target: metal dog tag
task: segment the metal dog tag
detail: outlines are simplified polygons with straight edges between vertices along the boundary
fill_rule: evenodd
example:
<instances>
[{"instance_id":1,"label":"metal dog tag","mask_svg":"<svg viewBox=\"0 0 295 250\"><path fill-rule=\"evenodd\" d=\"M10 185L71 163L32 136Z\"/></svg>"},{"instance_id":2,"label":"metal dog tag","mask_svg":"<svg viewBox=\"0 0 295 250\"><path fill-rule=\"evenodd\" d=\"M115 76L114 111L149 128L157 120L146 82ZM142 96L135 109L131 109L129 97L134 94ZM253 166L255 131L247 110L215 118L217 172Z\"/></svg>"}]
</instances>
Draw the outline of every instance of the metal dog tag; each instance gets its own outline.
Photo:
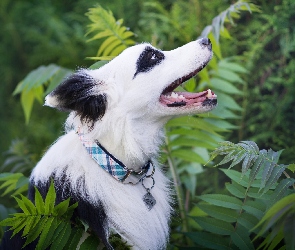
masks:
<instances>
[{"instance_id":1,"label":"metal dog tag","mask_svg":"<svg viewBox=\"0 0 295 250\"><path fill-rule=\"evenodd\" d=\"M151 210L156 203L156 200L155 199L150 192L148 192L143 196L143 200L146 205L149 211L150 210Z\"/></svg>"}]
</instances>

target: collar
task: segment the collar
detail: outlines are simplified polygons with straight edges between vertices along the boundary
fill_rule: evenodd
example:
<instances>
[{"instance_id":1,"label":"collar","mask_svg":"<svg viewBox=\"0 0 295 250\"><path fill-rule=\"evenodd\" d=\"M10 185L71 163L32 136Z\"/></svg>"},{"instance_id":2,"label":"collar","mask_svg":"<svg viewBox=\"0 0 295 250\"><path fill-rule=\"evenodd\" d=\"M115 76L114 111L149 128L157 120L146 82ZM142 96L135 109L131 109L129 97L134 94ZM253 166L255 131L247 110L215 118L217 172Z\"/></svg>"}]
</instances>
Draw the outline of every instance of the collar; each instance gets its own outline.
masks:
<instances>
[{"instance_id":1,"label":"collar","mask_svg":"<svg viewBox=\"0 0 295 250\"><path fill-rule=\"evenodd\" d=\"M142 167L140 171L135 171L132 169L130 169L121 162L110 153L97 141L92 141L87 138L84 134L77 130L77 133L82 144L85 148L88 153L97 164L103 169L107 172L115 179L120 182L124 184L132 184L134 185L153 175L155 170L153 163L149 161ZM137 180L134 182L128 181L126 180L130 175L135 176ZM152 164L153 168L151 175L147 175L147 173L151 167Z\"/></svg>"}]
</instances>

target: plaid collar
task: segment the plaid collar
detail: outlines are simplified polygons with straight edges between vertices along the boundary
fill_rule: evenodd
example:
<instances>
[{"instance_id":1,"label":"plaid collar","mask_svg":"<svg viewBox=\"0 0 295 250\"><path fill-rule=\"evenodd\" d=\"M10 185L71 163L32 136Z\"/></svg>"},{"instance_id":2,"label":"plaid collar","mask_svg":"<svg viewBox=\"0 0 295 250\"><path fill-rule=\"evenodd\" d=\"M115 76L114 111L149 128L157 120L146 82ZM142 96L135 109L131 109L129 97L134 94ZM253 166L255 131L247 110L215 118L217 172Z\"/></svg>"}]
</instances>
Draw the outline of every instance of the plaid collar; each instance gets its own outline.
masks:
<instances>
[{"instance_id":1,"label":"plaid collar","mask_svg":"<svg viewBox=\"0 0 295 250\"><path fill-rule=\"evenodd\" d=\"M126 167L122 162L117 159L111 154L97 141L92 141L85 137L84 134L79 131L77 133L82 144L85 148L88 153L97 164L114 178L119 181L125 184L131 184L135 185L141 181L145 178L151 176L147 176L147 172L149 171L151 165L154 165L149 160L146 165L142 167L140 171L135 171ZM135 183L131 182L127 182L126 179L131 175L136 176L137 180ZM155 170L153 166L153 174Z\"/></svg>"}]
</instances>

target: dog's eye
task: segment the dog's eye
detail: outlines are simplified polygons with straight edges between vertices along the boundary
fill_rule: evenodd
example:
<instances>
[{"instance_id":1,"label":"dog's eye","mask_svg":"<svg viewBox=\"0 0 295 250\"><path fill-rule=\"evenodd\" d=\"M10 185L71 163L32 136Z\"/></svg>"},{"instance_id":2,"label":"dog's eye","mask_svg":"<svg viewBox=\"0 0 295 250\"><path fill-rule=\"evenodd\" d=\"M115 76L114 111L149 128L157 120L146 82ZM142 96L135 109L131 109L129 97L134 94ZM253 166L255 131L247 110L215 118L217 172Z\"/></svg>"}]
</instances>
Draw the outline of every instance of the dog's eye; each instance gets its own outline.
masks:
<instances>
[{"instance_id":1,"label":"dog's eye","mask_svg":"<svg viewBox=\"0 0 295 250\"><path fill-rule=\"evenodd\" d=\"M147 72L153 69L156 65L160 64L163 59L164 61L165 56L164 55L161 51L156 50L150 47L146 47L146 48L141 54L138 59L136 63L136 67L137 69L135 75L134 73L134 77L139 73L143 72Z\"/></svg>"},{"instance_id":2,"label":"dog's eye","mask_svg":"<svg viewBox=\"0 0 295 250\"><path fill-rule=\"evenodd\" d=\"M151 57L151 60L153 60L157 59L157 56L154 52Z\"/></svg>"}]
</instances>

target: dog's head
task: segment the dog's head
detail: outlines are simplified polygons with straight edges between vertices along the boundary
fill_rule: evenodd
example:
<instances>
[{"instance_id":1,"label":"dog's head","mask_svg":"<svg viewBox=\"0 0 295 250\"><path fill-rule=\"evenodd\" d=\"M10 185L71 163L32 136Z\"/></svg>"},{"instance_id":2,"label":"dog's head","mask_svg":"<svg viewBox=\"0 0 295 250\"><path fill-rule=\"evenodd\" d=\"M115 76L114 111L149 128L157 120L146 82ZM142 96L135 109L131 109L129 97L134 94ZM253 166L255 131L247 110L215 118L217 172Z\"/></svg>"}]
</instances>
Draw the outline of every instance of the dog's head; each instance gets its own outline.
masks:
<instances>
[{"instance_id":1,"label":"dog's head","mask_svg":"<svg viewBox=\"0 0 295 250\"><path fill-rule=\"evenodd\" d=\"M205 37L187 44L171 51L161 51L146 43L137 45L124 50L121 54L102 67L96 70L81 69L68 78L46 97L45 105L57 108L64 111L73 111L83 120L95 122L101 118L110 111L119 112L122 116L130 114L134 117L139 118L147 114L150 119L168 119L174 116L188 114L201 113L209 111L215 107L217 103L216 95L209 90L198 93L178 92L172 92L181 84L194 76L206 66L212 56L212 50L210 40Z\"/></svg>"}]
</instances>

